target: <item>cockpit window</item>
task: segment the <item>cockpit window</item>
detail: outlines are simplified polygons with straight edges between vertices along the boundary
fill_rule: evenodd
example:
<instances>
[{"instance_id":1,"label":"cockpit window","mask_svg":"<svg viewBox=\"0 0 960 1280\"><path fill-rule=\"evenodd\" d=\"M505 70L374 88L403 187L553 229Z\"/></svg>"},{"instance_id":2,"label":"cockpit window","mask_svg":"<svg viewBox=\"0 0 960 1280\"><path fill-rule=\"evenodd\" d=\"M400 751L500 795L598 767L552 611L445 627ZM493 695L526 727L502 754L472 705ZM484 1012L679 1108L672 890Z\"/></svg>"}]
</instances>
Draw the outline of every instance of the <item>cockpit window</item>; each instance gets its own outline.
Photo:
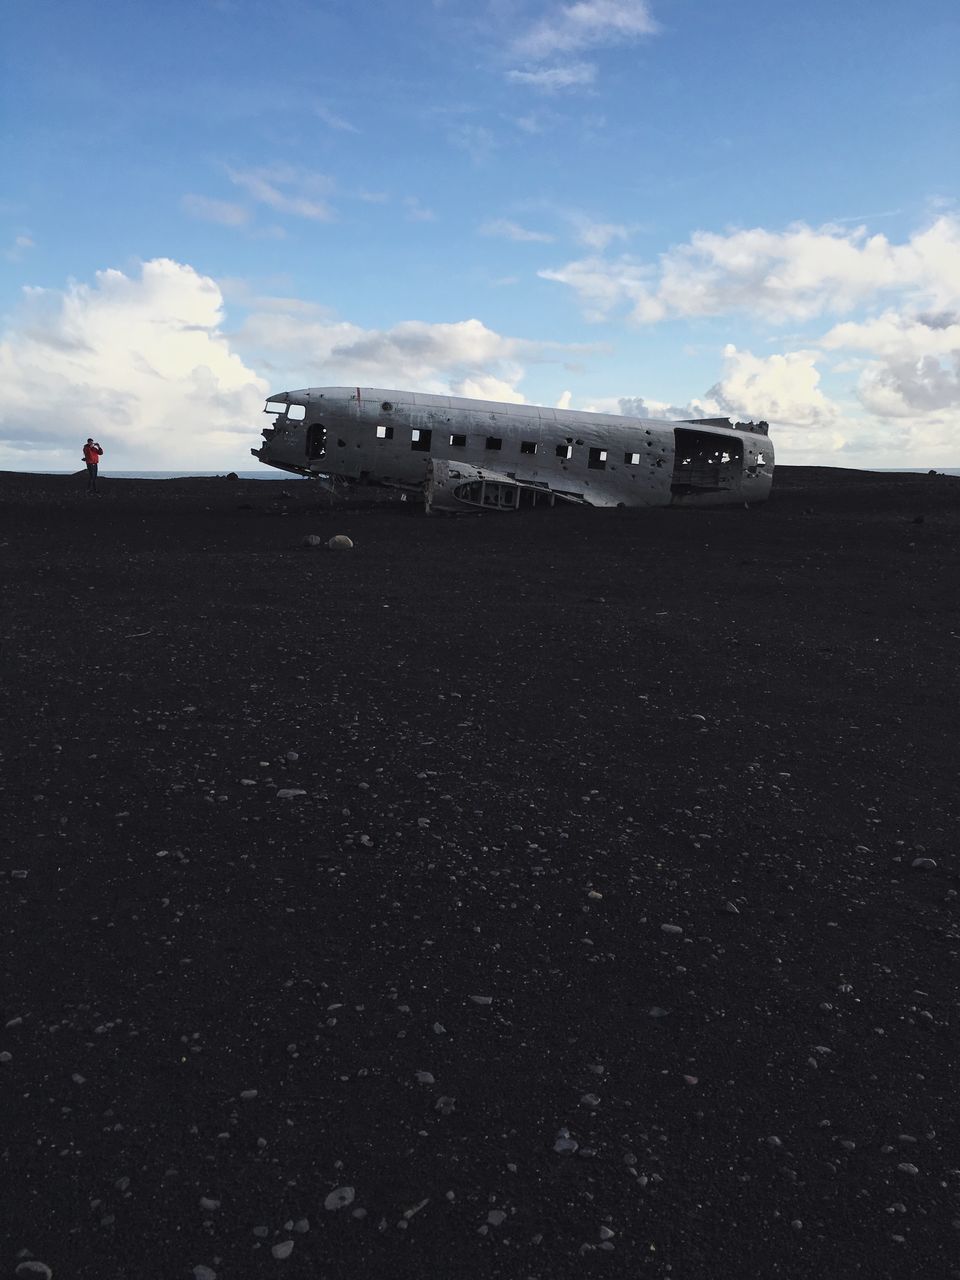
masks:
<instances>
[{"instance_id":1,"label":"cockpit window","mask_svg":"<svg viewBox=\"0 0 960 1280\"><path fill-rule=\"evenodd\" d=\"M300 404L289 404L287 416L289 420L298 421L304 420L306 413L305 406Z\"/></svg>"},{"instance_id":2,"label":"cockpit window","mask_svg":"<svg viewBox=\"0 0 960 1280\"><path fill-rule=\"evenodd\" d=\"M286 403L281 401L272 401L268 400L265 405L264 412L273 415L283 415L287 409Z\"/></svg>"}]
</instances>

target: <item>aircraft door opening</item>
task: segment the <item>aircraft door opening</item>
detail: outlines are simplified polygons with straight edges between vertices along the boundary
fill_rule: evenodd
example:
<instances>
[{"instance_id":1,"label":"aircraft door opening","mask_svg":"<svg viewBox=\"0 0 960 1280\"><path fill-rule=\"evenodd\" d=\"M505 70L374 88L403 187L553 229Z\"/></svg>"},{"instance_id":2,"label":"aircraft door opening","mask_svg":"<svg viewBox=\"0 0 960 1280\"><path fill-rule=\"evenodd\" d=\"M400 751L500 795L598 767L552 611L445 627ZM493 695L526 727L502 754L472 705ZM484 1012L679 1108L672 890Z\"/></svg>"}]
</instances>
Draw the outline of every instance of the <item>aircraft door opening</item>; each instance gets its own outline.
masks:
<instances>
[{"instance_id":1,"label":"aircraft door opening","mask_svg":"<svg viewBox=\"0 0 960 1280\"><path fill-rule=\"evenodd\" d=\"M322 423L312 423L308 429L306 435L306 455L308 460L314 460L324 457L326 450L326 430Z\"/></svg>"},{"instance_id":2,"label":"aircraft door opening","mask_svg":"<svg viewBox=\"0 0 960 1280\"><path fill-rule=\"evenodd\" d=\"M674 494L691 494L736 489L740 486L743 467L743 444L740 439L682 428L675 428L675 455L671 489Z\"/></svg>"}]
</instances>

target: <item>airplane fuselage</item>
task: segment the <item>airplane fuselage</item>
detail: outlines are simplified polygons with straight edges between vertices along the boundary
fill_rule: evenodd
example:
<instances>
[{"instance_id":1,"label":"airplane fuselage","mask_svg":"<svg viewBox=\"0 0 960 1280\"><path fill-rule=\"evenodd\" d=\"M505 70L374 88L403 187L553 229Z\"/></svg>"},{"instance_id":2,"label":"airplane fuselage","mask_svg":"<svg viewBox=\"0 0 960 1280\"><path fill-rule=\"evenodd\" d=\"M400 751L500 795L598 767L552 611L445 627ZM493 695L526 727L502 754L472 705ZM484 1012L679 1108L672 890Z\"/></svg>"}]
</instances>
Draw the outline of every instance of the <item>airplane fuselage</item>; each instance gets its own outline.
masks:
<instances>
[{"instance_id":1,"label":"airplane fuselage","mask_svg":"<svg viewBox=\"0 0 960 1280\"><path fill-rule=\"evenodd\" d=\"M538 501L569 501L599 506L707 505L762 502L770 494L775 456L764 424L731 424L721 419L673 422L375 388L322 387L280 393L268 399L266 411L275 415L273 426L265 429L263 446L251 452L264 463L299 474L331 476L361 483L384 485L424 494L428 505L442 510L508 509Z\"/></svg>"}]
</instances>

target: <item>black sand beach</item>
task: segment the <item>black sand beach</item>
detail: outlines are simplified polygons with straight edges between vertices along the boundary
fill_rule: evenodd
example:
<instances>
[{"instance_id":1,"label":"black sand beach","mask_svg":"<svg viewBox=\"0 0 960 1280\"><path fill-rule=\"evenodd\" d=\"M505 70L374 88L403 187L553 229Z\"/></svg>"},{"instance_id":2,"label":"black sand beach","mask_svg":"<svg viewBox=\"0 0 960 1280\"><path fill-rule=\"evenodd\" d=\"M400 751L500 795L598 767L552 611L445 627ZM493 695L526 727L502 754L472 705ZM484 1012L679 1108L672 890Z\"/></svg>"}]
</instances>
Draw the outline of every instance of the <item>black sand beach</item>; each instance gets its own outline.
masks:
<instances>
[{"instance_id":1,"label":"black sand beach","mask_svg":"<svg viewBox=\"0 0 960 1280\"><path fill-rule=\"evenodd\" d=\"M1 474L3 612L2 1091L2 1275L33 1257L61 1280L533 1277L960 1277L958 660L960 656L960 478L779 468L771 502L761 510L546 511L430 520L407 504L332 507L317 485L222 481L102 481L102 497L86 499L81 478ZM353 551L304 548L306 533L350 535Z\"/></svg>"}]
</instances>

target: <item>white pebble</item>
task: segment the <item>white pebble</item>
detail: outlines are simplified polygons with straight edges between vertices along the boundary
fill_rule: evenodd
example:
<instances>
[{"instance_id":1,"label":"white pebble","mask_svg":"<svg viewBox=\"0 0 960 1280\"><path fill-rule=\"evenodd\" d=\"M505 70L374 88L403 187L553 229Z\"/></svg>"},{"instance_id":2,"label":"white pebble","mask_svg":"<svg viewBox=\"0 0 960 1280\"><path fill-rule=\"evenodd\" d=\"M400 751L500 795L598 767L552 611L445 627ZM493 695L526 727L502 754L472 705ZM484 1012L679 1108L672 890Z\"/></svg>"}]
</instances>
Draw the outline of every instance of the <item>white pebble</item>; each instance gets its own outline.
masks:
<instances>
[{"instance_id":1,"label":"white pebble","mask_svg":"<svg viewBox=\"0 0 960 1280\"><path fill-rule=\"evenodd\" d=\"M287 1240L278 1243L272 1247L271 1252L273 1257L279 1260L287 1259L292 1252L294 1247L294 1240Z\"/></svg>"}]
</instances>

